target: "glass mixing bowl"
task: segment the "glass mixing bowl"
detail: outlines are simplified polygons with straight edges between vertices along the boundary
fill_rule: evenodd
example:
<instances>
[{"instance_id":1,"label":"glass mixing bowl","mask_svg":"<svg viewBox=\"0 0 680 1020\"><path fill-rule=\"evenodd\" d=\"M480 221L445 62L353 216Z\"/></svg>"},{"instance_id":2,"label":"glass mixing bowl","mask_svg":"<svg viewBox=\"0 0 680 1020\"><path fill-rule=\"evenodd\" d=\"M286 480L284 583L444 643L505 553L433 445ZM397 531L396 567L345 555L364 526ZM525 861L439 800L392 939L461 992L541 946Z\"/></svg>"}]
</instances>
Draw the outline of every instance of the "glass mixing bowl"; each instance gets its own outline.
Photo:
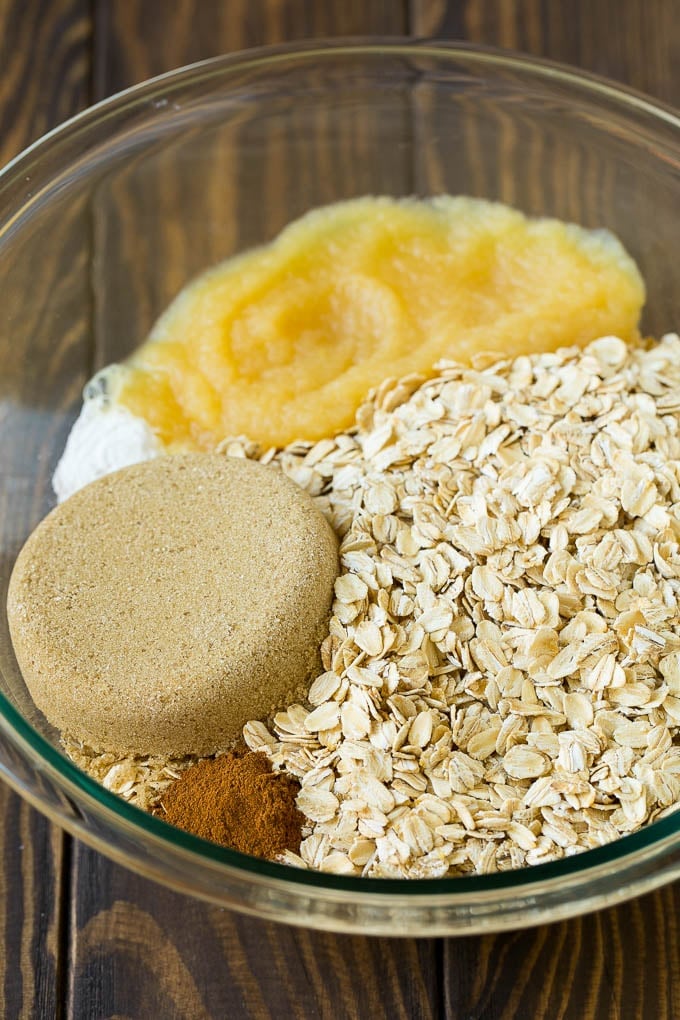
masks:
<instances>
[{"instance_id":1,"label":"glass mixing bowl","mask_svg":"<svg viewBox=\"0 0 680 1020\"><path fill-rule=\"evenodd\" d=\"M0 423L0 551L3 612L0 624L0 774L33 805L90 845L127 866L178 890L259 916L338 931L427 936L526 926L606 906L672 880L680 874L680 814L675 814L613 844L556 863L489 876L413 881L357 879L306 872L240 855L185 834L125 803L83 774L60 753L58 737L33 706L12 653L4 611L8 578L19 547L53 502L49 480L79 406L82 386L98 367L124 356L142 340L156 317L191 275L239 250L266 240L311 206L370 193L400 195L451 192L501 199L527 211L614 230L638 261L649 288L645 328L657 334L680 324L680 295L676 267L680 253L680 119L639 95L553 65L477 49L428 43L308 44L240 54L178 70L116 96L75 118L28 149L0 174Z\"/></svg>"}]
</instances>

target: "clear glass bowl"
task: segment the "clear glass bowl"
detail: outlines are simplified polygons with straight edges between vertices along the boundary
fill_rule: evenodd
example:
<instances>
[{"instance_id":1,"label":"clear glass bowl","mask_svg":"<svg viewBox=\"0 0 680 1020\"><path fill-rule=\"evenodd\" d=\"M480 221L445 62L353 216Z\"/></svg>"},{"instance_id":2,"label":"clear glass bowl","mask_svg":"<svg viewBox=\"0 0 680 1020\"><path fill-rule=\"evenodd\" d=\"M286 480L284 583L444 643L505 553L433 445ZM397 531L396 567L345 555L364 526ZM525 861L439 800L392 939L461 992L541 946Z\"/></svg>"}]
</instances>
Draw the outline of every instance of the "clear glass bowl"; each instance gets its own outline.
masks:
<instances>
[{"instance_id":1,"label":"clear glass bowl","mask_svg":"<svg viewBox=\"0 0 680 1020\"><path fill-rule=\"evenodd\" d=\"M500 199L535 213L613 229L637 259L649 287L645 329L658 334L680 324L680 295L676 268L680 253L680 121L672 112L628 91L545 63L455 45L371 42L287 47L217 59L164 75L88 110L28 149L0 174L0 422L0 552L3 613L0 623L0 774L36 808L110 857L169 886L235 909L279 920L338 931L427 936L526 926L606 906L674 879L680 874L680 813L613 844L552 864L490 876L414 881L356 879L309 873L239 855L185 834L121 801L80 772L60 752L57 736L32 705L13 655L4 612L8 576L21 543L53 502L49 479L79 405L82 386L98 367L123 356L142 340L157 315L192 274L240 249L264 241L311 206L364 194L462 193Z\"/></svg>"}]
</instances>

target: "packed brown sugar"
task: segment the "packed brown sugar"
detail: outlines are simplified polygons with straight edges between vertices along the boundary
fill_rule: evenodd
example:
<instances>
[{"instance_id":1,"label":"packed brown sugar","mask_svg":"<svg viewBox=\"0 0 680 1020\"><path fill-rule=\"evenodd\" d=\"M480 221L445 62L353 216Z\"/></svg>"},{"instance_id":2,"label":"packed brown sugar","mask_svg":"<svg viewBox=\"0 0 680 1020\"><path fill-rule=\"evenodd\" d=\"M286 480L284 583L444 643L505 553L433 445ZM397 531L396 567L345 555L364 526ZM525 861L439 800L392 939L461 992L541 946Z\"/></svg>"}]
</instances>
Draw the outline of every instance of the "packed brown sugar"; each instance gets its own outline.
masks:
<instances>
[{"instance_id":1,"label":"packed brown sugar","mask_svg":"<svg viewBox=\"0 0 680 1020\"><path fill-rule=\"evenodd\" d=\"M242 725L253 715L270 713L307 686L319 663L319 644L326 631L338 561L336 536L308 495L278 472L249 460L212 454L179 454L134 465L97 480L54 509L29 538L15 565L7 598L13 644L32 697L52 724L100 751L206 756L240 739Z\"/></svg>"}]
</instances>

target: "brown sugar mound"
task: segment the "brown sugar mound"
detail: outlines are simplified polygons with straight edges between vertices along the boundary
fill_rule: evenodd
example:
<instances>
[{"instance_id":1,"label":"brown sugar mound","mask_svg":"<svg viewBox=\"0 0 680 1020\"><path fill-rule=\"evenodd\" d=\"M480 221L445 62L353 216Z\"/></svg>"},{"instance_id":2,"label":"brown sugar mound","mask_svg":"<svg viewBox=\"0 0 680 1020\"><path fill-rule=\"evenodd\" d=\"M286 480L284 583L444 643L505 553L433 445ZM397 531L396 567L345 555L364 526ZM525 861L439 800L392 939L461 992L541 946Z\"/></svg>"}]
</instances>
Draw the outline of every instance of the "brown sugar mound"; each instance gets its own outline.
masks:
<instances>
[{"instance_id":1,"label":"brown sugar mound","mask_svg":"<svg viewBox=\"0 0 680 1020\"><path fill-rule=\"evenodd\" d=\"M31 535L16 561L8 596L8 617L16 656L33 699L53 725L96 749L138 754L205 755L230 746L248 719L263 717L292 698L318 666L319 645L325 633L339 561L335 535L308 495L272 467L211 453L162 457L129 467L91 483L52 511Z\"/></svg>"},{"instance_id":2,"label":"brown sugar mound","mask_svg":"<svg viewBox=\"0 0 680 1020\"><path fill-rule=\"evenodd\" d=\"M266 755L260 752L226 753L214 759L204 759L184 771L164 795L160 806L155 813L170 823L205 839L251 855L273 859L287 850L299 851L304 817L295 805L300 786L290 775L274 773Z\"/></svg>"}]
</instances>

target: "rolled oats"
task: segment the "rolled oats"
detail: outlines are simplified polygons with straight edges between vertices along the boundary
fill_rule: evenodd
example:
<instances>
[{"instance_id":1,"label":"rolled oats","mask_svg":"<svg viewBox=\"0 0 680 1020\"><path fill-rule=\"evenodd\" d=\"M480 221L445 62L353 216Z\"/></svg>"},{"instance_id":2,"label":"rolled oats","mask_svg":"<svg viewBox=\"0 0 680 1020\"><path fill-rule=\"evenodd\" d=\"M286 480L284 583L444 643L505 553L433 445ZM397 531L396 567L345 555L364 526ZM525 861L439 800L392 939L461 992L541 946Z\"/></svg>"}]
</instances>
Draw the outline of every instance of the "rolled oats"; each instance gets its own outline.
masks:
<instances>
[{"instance_id":1,"label":"rolled oats","mask_svg":"<svg viewBox=\"0 0 680 1020\"><path fill-rule=\"evenodd\" d=\"M680 794L680 338L670 335L629 348L617 337L604 337L584 348L503 360L477 358L472 368L443 361L430 379L387 380L359 409L356 430L315 444L300 442L274 454L237 439L225 445L226 453L271 461L312 495L339 535L341 563L328 635L321 648L323 670L310 687L307 705L291 705L268 722L248 722L243 739L302 782L298 803L308 822L299 856L288 853L286 863L333 873L412 878L499 871L555 860L609 842L675 809ZM113 790L143 806L151 806L184 763L107 757L70 744L70 756Z\"/></svg>"},{"instance_id":2,"label":"rolled oats","mask_svg":"<svg viewBox=\"0 0 680 1020\"><path fill-rule=\"evenodd\" d=\"M307 754L302 769L314 773L316 757L328 756L328 744L303 740L323 706L341 724L324 779L338 806L329 818L308 815L310 848L301 855L306 865L347 874L410 877L500 870L548 861L610 841L657 817L680 800L680 688L680 339L671 334L660 341L629 348L616 337L604 337L581 349L496 362L480 360L473 369L442 362L433 378L386 383L360 408L357 431L317 445L299 444L273 457L286 473L300 481L302 467L312 468L306 485L343 539L332 625L332 667L310 687L311 716L276 717L266 742L260 729L245 730L248 745L266 750L278 768L292 768L296 746Z\"/></svg>"}]
</instances>

